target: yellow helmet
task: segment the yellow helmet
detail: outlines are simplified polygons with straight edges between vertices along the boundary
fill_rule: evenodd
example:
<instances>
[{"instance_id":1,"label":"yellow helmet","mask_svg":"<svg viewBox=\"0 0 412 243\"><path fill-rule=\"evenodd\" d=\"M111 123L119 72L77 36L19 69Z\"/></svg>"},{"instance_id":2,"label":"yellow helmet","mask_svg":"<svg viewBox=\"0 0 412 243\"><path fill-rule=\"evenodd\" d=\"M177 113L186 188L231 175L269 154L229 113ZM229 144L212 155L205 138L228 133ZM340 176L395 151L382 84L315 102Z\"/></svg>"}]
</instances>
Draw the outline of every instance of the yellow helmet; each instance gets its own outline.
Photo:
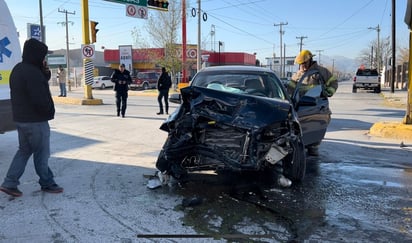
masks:
<instances>
[{"instance_id":1,"label":"yellow helmet","mask_svg":"<svg viewBox=\"0 0 412 243\"><path fill-rule=\"evenodd\" d=\"M298 64L302 64L311 59L311 58L316 55L314 55L308 50L303 50L296 56L295 61L295 63Z\"/></svg>"}]
</instances>

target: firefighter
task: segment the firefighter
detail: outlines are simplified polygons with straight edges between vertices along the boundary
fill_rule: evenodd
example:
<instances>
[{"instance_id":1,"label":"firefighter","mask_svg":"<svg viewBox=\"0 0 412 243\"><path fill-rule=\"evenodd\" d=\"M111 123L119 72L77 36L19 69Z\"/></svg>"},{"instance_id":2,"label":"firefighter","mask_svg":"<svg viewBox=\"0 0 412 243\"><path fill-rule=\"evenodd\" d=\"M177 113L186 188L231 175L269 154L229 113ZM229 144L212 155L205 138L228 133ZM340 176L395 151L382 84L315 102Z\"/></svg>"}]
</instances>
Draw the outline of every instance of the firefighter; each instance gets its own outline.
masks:
<instances>
[{"instance_id":1,"label":"firefighter","mask_svg":"<svg viewBox=\"0 0 412 243\"><path fill-rule=\"evenodd\" d=\"M303 50L295 57L295 63L299 65L299 69L296 73L292 75L291 81L289 82L288 89L294 90L297 83L300 79L307 71L312 70L317 70L320 72L314 74L307 77L302 81L302 85L299 91L304 93L316 85L324 84L323 90L323 94L327 97L332 97L335 93L338 87L337 78L326 68L318 65L316 61L313 60L314 55L308 50ZM315 156L319 156L318 148L320 143L312 144L307 147L307 151L309 155Z\"/></svg>"},{"instance_id":2,"label":"firefighter","mask_svg":"<svg viewBox=\"0 0 412 243\"><path fill-rule=\"evenodd\" d=\"M332 97L337 90L338 86L337 78L326 68L318 65L316 61L313 60L314 55L308 50L303 50L295 57L295 63L299 65L299 69L296 73L292 75L291 81L289 84L292 88L296 87L296 83L307 71L312 70L318 70L320 74L315 74L308 77L304 80L302 84L306 85L306 89L310 89L313 85L317 85L321 83L318 79L322 79L324 83L324 92L327 97Z\"/></svg>"}]
</instances>

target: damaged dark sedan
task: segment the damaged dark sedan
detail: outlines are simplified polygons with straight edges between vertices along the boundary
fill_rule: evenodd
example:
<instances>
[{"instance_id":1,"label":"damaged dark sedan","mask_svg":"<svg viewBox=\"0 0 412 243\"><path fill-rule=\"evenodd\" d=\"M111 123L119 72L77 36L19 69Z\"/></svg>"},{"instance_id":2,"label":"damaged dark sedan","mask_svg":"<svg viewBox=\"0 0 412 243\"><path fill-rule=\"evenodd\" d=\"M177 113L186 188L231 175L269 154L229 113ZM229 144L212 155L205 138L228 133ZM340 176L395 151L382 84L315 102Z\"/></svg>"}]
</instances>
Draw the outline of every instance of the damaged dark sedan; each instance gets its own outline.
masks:
<instances>
[{"instance_id":1,"label":"damaged dark sedan","mask_svg":"<svg viewBox=\"0 0 412 243\"><path fill-rule=\"evenodd\" d=\"M302 78L293 92L289 94L285 86L273 71L265 68L250 66L218 66L205 68L200 71L193 77L190 86L182 89L178 98L180 105L172 115L162 124L161 129L168 132L168 137L159 154L156 167L162 174L166 174L178 179L190 172L195 171L213 170L248 171L262 171L268 169L274 169L276 164L282 167L283 175L294 182L299 182L304 179L306 168L306 158L305 147L312 144L319 144L323 138L330 120L331 114L327 97L323 95L323 85L317 85L309 89L301 89L303 80L307 75Z\"/></svg>"}]
</instances>

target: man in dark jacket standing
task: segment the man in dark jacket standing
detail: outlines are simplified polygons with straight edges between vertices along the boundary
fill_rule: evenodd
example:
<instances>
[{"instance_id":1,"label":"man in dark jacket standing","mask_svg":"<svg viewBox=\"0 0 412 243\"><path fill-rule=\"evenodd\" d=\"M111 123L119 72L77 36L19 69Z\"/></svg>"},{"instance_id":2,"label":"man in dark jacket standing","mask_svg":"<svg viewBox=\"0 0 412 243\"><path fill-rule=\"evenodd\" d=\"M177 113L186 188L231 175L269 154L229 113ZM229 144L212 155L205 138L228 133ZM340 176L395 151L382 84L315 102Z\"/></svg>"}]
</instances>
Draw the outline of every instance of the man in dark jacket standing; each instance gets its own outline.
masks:
<instances>
[{"instance_id":1,"label":"man in dark jacket standing","mask_svg":"<svg viewBox=\"0 0 412 243\"><path fill-rule=\"evenodd\" d=\"M115 83L114 88L114 89L116 93L116 100L117 116L120 116L120 111L124 119L125 115L125 114L127 106L127 102L129 86L131 84L132 80L129 71L125 69L125 65L121 63L118 70L116 69L113 73L111 77L111 81Z\"/></svg>"},{"instance_id":2,"label":"man in dark jacket standing","mask_svg":"<svg viewBox=\"0 0 412 243\"><path fill-rule=\"evenodd\" d=\"M156 114L159 115L164 114L162 99L164 99L165 103L165 110L167 115L168 113L168 107L169 109L168 102L168 96L169 90L171 86L172 85L170 76L169 76L164 67L162 67L162 71L161 75L158 80L157 87L159 94L158 93L159 112Z\"/></svg>"},{"instance_id":3,"label":"man in dark jacket standing","mask_svg":"<svg viewBox=\"0 0 412 243\"><path fill-rule=\"evenodd\" d=\"M12 196L17 197L21 196L22 192L17 188L20 178L23 174L29 158L33 155L33 160L36 172L39 177L39 182L42 191L53 193L58 193L63 192L63 188L57 185L54 180L54 176L48 165L48 160L50 156L50 129L48 121L54 119L55 109L48 83L51 76L50 72L45 61L48 50L47 46L41 42L35 39L30 39L25 42L23 49L22 62L18 63L13 69L10 75L10 85L13 116L17 128L19 143L19 147L12 161L0 190Z\"/></svg>"}]
</instances>

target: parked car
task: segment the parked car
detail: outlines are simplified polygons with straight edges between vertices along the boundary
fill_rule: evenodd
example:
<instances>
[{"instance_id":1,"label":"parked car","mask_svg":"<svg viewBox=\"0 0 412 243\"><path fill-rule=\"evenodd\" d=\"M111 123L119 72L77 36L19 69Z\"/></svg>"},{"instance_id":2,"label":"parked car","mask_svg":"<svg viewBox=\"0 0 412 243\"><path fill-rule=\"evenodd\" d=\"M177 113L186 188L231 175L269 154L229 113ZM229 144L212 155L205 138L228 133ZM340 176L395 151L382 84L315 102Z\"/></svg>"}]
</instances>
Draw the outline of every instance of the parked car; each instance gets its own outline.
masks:
<instances>
[{"instance_id":1,"label":"parked car","mask_svg":"<svg viewBox=\"0 0 412 243\"><path fill-rule=\"evenodd\" d=\"M108 87L113 87L114 85L114 83L112 83L110 77L108 76L97 76L93 78L93 81L92 88L97 88L104 89Z\"/></svg>"},{"instance_id":2,"label":"parked car","mask_svg":"<svg viewBox=\"0 0 412 243\"><path fill-rule=\"evenodd\" d=\"M265 68L250 66L217 66L203 69L196 74L188 87L180 89L181 93L171 95L169 101L182 104L168 118L159 129L168 132L168 136L158 157L156 165L160 172L179 178L192 171L212 170L257 171L268 169L274 169L276 164L281 165L283 169L283 175L293 181L298 182L303 180L306 169L306 159L305 146L320 143L324 137L331 118L328 98L324 94L323 89L324 85L317 85L309 89L305 88L301 80L319 71L309 71L301 78L291 96L287 91L286 87L273 71Z\"/></svg>"},{"instance_id":3,"label":"parked car","mask_svg":"<svg viewBox=\"0 0 412 243\"><path fill-rule=\"evenodd\" d=\"M156 88L157 82L160 75L160 73L156 72L139 72L136 77L132 77L132 82L130 86L131 89L142 89L146 90L148 89L152 89Z\"/></svg>"}]
</instances>

